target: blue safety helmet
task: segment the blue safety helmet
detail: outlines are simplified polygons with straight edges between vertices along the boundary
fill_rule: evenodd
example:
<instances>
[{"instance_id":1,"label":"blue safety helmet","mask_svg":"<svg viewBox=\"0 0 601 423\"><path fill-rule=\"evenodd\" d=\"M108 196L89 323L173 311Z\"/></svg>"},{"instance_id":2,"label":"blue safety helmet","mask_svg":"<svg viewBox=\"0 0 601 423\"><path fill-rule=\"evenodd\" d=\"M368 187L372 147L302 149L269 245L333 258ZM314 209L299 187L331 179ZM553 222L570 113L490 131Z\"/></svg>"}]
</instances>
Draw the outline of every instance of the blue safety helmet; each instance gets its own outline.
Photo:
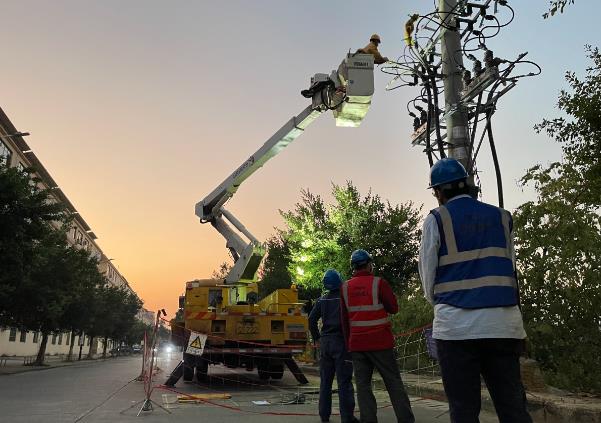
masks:
<instances>
[{"instance_id":1,"label":"blue safety helmet","mask_svg":"<svg viewBox=\"0 0 601 423\"><path fill-rule=\"evenodd\" d=\"M328 290L334 290L339 289L341 284L342 284L342 280L341 276L339 272L333 269L328 269L325 273L322 280L324 287Z\"/></svg>"},{"instance_id":2,"label":"blue safety helmet","mask_svg":"<svg viewBox=\"0 0 601 423\"><path fill-rule=\"evenodd\" d=\"M372 256L366 251L362 249L359 249L352 252L350 261L352 269L356 269L361 267L373 260Z\"/></svg>"},{"instance_id":3,"label":"blue safety helmet","mask_svg":"<svg viewBox=\"0 0 601 423\"><path fill-rule=\"evenodd\" d=\"M443 158L437 162L431 167L430 174L430 184L429 188L432 188L465 179L469 176L468 175L463 165L455 159L449 158Z\"/></svg>"}]
</instances>

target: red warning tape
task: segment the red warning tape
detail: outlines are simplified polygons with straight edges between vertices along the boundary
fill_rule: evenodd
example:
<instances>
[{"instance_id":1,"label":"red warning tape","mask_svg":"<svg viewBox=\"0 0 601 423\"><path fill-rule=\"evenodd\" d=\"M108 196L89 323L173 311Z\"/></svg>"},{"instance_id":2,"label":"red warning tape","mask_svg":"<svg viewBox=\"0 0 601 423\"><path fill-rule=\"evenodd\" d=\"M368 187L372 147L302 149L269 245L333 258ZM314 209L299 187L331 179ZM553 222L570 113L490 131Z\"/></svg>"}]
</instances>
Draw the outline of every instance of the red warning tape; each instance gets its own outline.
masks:
<instances>
[{"instance_id":1,"label":"red warning tape","mask_svg":"<svg viewBox=\"0 0 601 423\"><path fill-rule=\"evenodd\" d=\"M396 338L398 338L411 335L412 334L423 331L425 329L432 327L432 323L431 323L415 328L408 331L392 335Z\"/></svg>"},{"instance_id":2,"label":"red warning tape","mask_svg":"<svg viewBox=\"0 0 601 423\"><path fill-rule=\"evenodd\" d=\"M316 417L320 415L316 413L287 412L260 412L249 410L244 410L238 407L230 406L229 405L216 403L210 400L198 398L186 393L181 392L170 387L163 385L155 385L154 388L173 392L186 397L194 400L203 402L214 406L223 408L234 411L245 413L260 415L288 416L307 416ZM378 408L379 409L383 409L391 407L393 405L389 404ZM332 413L332 415L341 415L338 413ZM285 404L278 404L281 405L287 405Z\"/></svg>"},{"instance_id":3,"label":"red warning tape","mask_svg":"<svg viewBox=\"0 0 601 423\"><path fill-rule=\"evenodd\" d=\"M207 334L208 337L222 340L259 346L269 348L274 348L275 345L235 339L230 339L209 334ZM423 331L425 329L432 327L432 322L427 324L404 332L399 333L392 335L396 338L398 338L411 335L415 333ZM160 318L169 325L173 327L177 327L185 329L185 326L174 324L170 321L163 318ZM277 348L295 349L300 347L299 345L289 346L291 345L277 345Z\"/></svg>"}]
</instances>

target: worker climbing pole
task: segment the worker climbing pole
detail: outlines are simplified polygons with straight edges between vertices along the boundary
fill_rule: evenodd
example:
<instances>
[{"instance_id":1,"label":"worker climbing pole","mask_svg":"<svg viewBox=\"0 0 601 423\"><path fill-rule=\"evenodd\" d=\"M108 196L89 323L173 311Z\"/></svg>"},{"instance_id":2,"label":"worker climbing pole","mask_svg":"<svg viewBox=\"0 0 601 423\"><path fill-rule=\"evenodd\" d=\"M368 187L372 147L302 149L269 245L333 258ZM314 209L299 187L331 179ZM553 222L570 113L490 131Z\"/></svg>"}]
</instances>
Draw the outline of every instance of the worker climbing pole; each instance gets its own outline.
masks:
<instances>
[{"instance_id":1,"label":"worker climbing pole","mask_svg":"<svg viewBox=\"0 0 601 423\"><path fill-rule=\"evenodd\" d=\"M460 161L467 169L474 196L481 195L481 185L478 176L477 160L483 141L487 138L495 169L499 206L503 206L503 196L501 172L494 139L491 119L497 108L497 102L502 96L515 87L519 79L540 74L541 68L536 63L523 59L528 53L520 53L515 60L496 58L488 42L513 21L515 13L507 0L439 0L437 10L426 14L412 13L404 24L404 51L400 57L382 68L383 72L394 76L387 86L388 91L407 86L420 87L420 93L407 104L407 110L413 121L412 145L423 147L430 166L439 158L452 157ZM515 70L522 65L534 67L530 72L520 73ZM464 67L464 59L472 62L472 72Z\"/></svg>"}]
</instances>

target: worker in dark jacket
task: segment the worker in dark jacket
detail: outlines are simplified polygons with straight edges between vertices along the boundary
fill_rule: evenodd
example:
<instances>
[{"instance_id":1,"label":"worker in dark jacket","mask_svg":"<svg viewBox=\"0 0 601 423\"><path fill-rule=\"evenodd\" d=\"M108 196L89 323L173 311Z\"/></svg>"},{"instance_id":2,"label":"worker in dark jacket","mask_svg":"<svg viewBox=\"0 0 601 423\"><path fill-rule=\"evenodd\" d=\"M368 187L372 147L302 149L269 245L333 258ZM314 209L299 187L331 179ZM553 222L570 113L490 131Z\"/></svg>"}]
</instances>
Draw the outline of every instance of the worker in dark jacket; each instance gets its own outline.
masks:
<instances>
[{"instance_id":1,"label":"worker in dark jacket","mask_svg":"<svg viewBox=\"0 0 601 423\"><path fill-rule=\"evenodd\" d=\"M322 422L328 422L331 414L332 398L332 385L335 374L337 379L341 419L342 423L348 423L359 422L354 416L355 403L352 376L353 372L352 361L346 347L341 327L340 310L340 288L342 281L340 274L335 270L330 269L324 273L323 284L328 291L325 295L318 299L309 317L309 326L314 342L320 344L320 380L319 412ZM318 326L318 322L321 318L322 328L320 333Z\"/></svg>"},{"instance_id":2,"label":"worker in dark jacket","mask_svg":"<svg viewBox=\"0 0 601 423\"><path fill-rule=\"evenodd\" d=\"M351 256L351 266L353 270L353 277L342 285L341 315L343 331L351 353L354 367L361 421L363 423L377 423L377 405L372 389L372 375L375 367L383 379L396 415L398 423L415 423L409 399L403 384L394 351L394 339L388 315L398 313L398 302L387 280L373 275L373 259L367 251L360 249L353 252Z\"/></svg>"}]
</instances>

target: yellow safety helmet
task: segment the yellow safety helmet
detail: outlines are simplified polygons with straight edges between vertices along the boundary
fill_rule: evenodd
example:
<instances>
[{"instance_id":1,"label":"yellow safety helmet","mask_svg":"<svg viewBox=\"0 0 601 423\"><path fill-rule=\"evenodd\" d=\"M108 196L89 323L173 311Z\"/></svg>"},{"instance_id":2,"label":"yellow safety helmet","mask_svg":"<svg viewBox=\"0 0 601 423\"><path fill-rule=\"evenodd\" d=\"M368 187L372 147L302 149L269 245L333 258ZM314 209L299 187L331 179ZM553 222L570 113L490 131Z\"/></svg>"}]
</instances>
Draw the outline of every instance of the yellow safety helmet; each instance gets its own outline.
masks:
<instances>
[{"instance_id":1,"label":"yellow safety helmet","mask_svg":"<svg viewBox=\"0 0 601 423\"><path fill-rule=\"evenodd\" d=\"M378 34L374 34L370 37L370 41L374 41L381 42L380 36Z\"/></svg>"}]
</instances>

